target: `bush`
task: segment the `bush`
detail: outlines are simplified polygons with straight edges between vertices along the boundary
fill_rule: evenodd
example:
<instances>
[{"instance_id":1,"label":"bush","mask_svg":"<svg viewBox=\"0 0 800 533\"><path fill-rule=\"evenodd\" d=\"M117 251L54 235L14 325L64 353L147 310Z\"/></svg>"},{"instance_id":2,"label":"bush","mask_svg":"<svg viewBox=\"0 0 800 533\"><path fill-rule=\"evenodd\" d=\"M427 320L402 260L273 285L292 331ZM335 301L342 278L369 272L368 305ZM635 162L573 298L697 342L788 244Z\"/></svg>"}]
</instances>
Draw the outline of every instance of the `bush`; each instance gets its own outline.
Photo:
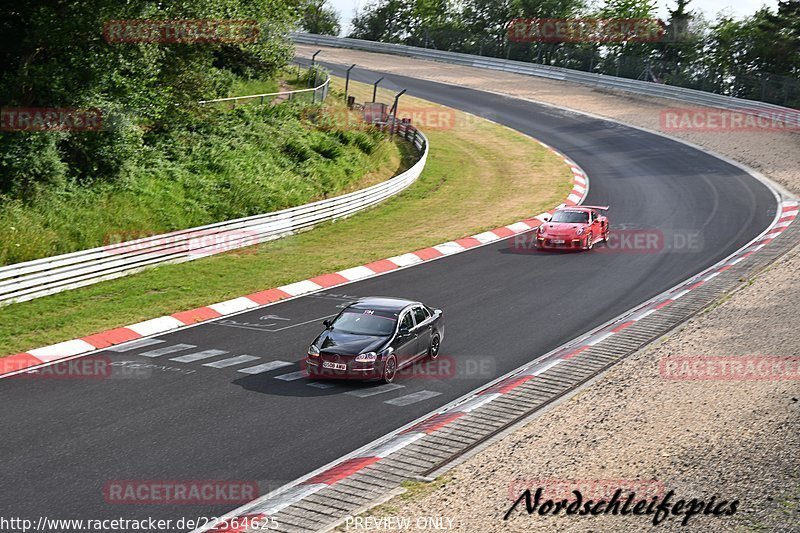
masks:
<instances>
[{"instance_id":1,"label":"bush","mask_svg":"<svg viewBox=\"0 0 800 533\"><path fill-rule=\"evenodd\" d=\"M125 121L109 123L108 131L73 137L58 133L14 134L0 136L5 158L28 157L30 163L14 176L15 189L0 197L0 264L8 264L103 245L110 235L137 235L169 231L282 209L338 193L378 165L373 155L381 141L381 134L373 130L359 131L341 130L321 131L305 120L307 107L293 101L273 106L243 105L232 110L210 106L203 108L181 127L150 129ZM70 175L70 162L80 159L95 166L95 171ZM0 158L0 172L21 167L16 161ZM24 190L26 201L13 197Z\"/></svg>"},{"instance_id":2,"label":"bush","mask_svg":"<svg viewBox=\"0 0 800 533\"><path fill-rule=\"evenodd\" d=\"M337 159L343 156L344 152L345 152L343 146L336 138L336 136L323 136L320 134L315 140L312 149L326 159Z\"/></svg>"}]
</instances>

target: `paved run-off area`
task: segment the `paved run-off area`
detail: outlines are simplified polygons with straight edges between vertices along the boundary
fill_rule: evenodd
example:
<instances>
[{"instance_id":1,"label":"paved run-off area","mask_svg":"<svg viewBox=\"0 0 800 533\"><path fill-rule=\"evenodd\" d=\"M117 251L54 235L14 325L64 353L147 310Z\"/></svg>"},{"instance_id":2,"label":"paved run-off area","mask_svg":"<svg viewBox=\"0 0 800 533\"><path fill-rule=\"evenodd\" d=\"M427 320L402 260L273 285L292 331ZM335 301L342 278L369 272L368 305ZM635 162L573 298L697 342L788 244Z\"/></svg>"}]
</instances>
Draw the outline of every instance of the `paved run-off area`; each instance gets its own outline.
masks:
<instances>
[{"instance_id":1,"label":"paved run-off area","mask_svg":"<svg viewBox=\"0 0 800 533\"><path fill-rule=\"evenodd\" d=\"M528 484L597 480L608 485L620 480L657 480L657 486L676 491L677 498L740 499L739 511L732 517L698 517L690 522L690 530L751 530L790 531L799 529L800 470L795 456L799 445L800 380L792 379L765 381L687 381L662 379L658 362L665 357L708 356L800 356L794 314L800 302L800 287L796 281L800 268L800 250L796 248L722 304L692 319L669 337L626 360L582 392L559 405L446 474L447 481L425 495L409 499L397 498L374 512L379 516L416 517L439 515L454 518L454 526L466 531L550 530L571 531L642 530L651 524L645 517L541 517L520 511L507 523L501 518L512 503L509 492ZM323 49L324 60L351 64L509 94L592 113L658 131L662 110L681 107L681 103L611 93L534 78L396 57L392 58L348 50ZM797 194L800 190L800 134L780 132L714 132L668 132L674 135L753 167ZM659 529L681 528L678 521L666 520Z\"/></svg>"}]
</instances>

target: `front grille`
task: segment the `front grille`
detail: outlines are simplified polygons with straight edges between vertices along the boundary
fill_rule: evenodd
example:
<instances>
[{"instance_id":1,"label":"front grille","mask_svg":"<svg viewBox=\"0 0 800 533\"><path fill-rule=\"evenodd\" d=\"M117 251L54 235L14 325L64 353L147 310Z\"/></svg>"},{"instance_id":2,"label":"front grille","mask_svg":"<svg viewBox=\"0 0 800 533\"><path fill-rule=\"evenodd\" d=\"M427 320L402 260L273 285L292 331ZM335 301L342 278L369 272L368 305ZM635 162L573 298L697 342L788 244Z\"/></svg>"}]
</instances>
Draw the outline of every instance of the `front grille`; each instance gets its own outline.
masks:
<instances>
[{"instance_id":1,"label":"front grille","mask_svg":"<svg viewBox=\"0 0 800 533\"><path fill-rule=\"evenodd\" d=\"M328 352L320 352L320 358L324 361L335 362L339 362L344 363L350 358L347 356L343 356L339 354L336 354Z\"/></svg>"}]
</instances>

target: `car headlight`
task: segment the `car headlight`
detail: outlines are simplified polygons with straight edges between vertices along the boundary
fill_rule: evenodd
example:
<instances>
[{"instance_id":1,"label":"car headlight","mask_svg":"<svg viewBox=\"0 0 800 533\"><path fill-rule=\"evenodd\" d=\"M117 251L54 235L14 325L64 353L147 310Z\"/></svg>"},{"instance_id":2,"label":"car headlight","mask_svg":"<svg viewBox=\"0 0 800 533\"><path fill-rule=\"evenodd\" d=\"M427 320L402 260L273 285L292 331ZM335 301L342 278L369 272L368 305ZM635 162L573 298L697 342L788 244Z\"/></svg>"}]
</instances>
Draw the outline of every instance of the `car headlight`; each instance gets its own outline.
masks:
<instances>
[{"instance_id":1,"label":"car headlight","mask_svg":"<svg viewBox=\"0 0 800 533\"><path fill-rule=\"evenodd\" d=\"M581 236L585 232L585 228L579 228L576 233L576 236Z\"/></svg>"},{"instance_id":2,"label":"car headlight","mask_svg":"<svg viewBox=\"0 0 800 533\"><path fill-rule=\"evenodd\" d=\"M367 352L356 356L355 361L358 362L373 362L375 361L377 357L377 353L375 352Z\"/></svg>"},{"instance_id":3,"label":"car headlight","mask_svg":"<svg viewBox=\"0 0 800 533\"><path fill-rule=\"evenodd\" d=\"M311 357L315 357L319 356L319 350L315 345L311 345L308 350L307 354Z\"/></svg>"},{"instance_id":4,"label":"car headlight","mask_svg":"<svg viewBox=\"0 0 800 533\"><path fill-rule=\"evenodd\" d=\"M546 232L546 228L545 225L540 225L538 229L538 232L542 234Z\"/></svg>"}]
</instances>

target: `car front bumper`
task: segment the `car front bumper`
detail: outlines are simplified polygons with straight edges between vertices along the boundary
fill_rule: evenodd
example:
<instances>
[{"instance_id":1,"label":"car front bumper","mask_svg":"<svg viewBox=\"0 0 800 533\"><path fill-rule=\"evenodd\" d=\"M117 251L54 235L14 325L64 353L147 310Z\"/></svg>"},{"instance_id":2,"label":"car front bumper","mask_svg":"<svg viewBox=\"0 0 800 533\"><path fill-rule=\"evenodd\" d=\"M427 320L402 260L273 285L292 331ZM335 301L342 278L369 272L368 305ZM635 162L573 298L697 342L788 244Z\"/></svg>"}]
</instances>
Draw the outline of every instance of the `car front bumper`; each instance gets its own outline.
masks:
<instances>
[{"instance_id":1,"label":"car front bumper","mask_svg":"<svg viewBox=\"0 0 800 533\"><path fill-rule=\"evenodd\" d=\"M307 357L305 361L306 371L309 377L316 379L359 379L363 380L380 379L383 375L384 362L381 359L371 363L359 363L351 360L340 363L345 365L345 369L336 369L323 367L324 360L320 357Z\"/></svg>"},{"instance_id":2,"label":"car front bumper","mask_svg":"<svg viewBox=\"0 0 800 533\"><path fill-rule=\"evenodd\" d=\"M585 237L577 237L573 238L565 237L542 237L537 234L536 241L536 247L540 249L546 249L555 250L559 249L564 250L577 250L585 247ZM564 241L562 242L552 242L554 241Z\"/></svg>"}]
</instances>

